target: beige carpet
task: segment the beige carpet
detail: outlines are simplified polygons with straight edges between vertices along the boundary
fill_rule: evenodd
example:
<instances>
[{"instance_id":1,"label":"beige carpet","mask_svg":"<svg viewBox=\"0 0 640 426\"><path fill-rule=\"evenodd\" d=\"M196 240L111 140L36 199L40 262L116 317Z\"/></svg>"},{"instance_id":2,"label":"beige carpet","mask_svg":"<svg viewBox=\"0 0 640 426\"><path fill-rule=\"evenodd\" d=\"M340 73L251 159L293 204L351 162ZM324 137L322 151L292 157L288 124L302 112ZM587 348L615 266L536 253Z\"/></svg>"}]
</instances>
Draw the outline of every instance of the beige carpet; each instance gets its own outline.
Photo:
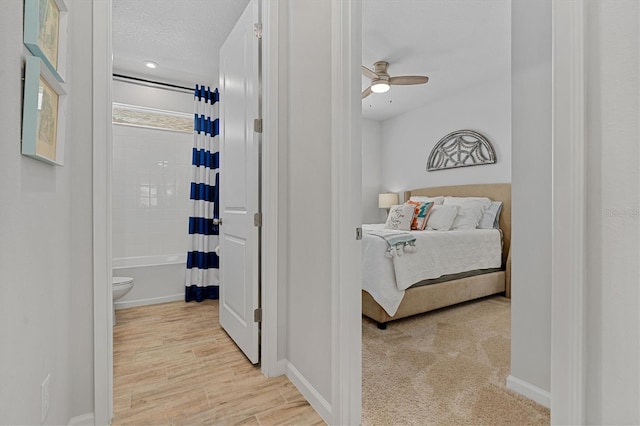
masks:
<instances>
[{"instance_id":1,"label":"beige carpet","mask_svg":"<svg viewBox=\"0 0 640 426\"><path fill-rule=\"evenodd\" d=\"M390 323L387 330L379 330L373 321L363 318L363 425L371 426L394 425L535 425L550 424L549 410L506 389L505 383L510 371L510 300L502 297L493 297Z\"/></svg>"}]
</instances>

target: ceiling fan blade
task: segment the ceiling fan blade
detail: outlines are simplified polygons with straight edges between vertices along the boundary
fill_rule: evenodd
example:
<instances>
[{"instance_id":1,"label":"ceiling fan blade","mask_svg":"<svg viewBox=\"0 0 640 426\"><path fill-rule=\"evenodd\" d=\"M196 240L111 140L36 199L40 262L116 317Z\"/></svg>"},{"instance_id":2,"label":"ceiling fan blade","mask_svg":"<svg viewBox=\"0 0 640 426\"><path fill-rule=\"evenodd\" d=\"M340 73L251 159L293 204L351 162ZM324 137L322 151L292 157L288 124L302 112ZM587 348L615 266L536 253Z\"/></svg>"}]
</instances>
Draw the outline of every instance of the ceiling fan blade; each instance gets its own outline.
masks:
<instances>
[{"instance_id":1,"label":"ceiling fan blade","mask_svg":"<svg viewBox=\"0 0 640 426\"><path fill-rule=\"evenodd\" d=\"M364 66L361 66L362 70L362 74L369 78L374 79L378 78L378 76L375 72Z\"/></svg>"},{"instance_id":2,"label":"ceiling fan blade","mask_svg":"<svg viewBox=\"0 0 640 426\"><path fill-rule=\"evenodd\" d=\"M409 85L424 84L428 82L429 78L426 76L397 76L395 77L391 77L389 81L389 85Z\"/></svg>"},{"instance_id":3,"label":"ceiling fan blade","mask_svg":"<svg viewBox=\"0 0 640 426\"><path fill-rule=\"evenodd\" d=\"M366 98L368 96L372 93L371 88L370 86L363 91L362 92L362 99Z\"/></svg>"}]
</instances>

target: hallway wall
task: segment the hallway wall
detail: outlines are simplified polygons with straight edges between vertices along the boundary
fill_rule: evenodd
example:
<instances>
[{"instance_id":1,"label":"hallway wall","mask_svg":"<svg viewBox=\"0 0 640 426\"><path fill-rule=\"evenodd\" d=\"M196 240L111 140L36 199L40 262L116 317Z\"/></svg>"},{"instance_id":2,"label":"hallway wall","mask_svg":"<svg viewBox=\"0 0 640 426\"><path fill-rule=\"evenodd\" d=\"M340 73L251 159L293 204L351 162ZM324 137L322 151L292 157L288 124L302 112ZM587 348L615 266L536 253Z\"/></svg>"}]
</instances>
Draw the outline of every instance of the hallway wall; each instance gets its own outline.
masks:
<instances>
[{"instance_id":1,"label":"hallway wall","mask_svg":"<svg viewBox=\"0 0 640 426\"><path fill-rule=\"evenodd\" d=\"M23 1L5 2L0 17L0 94L0 128L3 134L0 146L0 192L3 198L0 216L0 340L0 424L41 424L40 414L41 382L50 374L50 408L44 424L65 424L74 416L93 411L93 359L92 178L91 72L92 8L90 1L66 0L69 12L67 79L68 100L65 163L63 167L52 166L20 154L22 99L21 70L27 53L23 45Z\"/></svg>"},{"instance_id":2,"label":"hallway wall","mask_svg":"<svg viewBox=\"0 0 640 426\"><path fill-rule=\"evenodd\" d=\"M585 2L587 12L585 45L589 46L586 68L587 108L586 151L587 155L586 180L587 201L586 218L587 257L586 290L587 352L585 418L587 424L640 424L640 268L640 145L640 4L635 0L601 0L597 2Z\"/></svg>"},{"instance_id":3,"label":"hallway wall","mask_svg":"<svg viewBox=\"0 0 640 426\"><path fill-rule=\"evenodd\" d=\"M551 271L552 155L551 30L552 0L531 1L527 0L513 0L512 5L512 184L512 324L511 351L511 380L520 381L535 394L548 400L550 389L551 326Z\"/></svg>"}]
</instances>

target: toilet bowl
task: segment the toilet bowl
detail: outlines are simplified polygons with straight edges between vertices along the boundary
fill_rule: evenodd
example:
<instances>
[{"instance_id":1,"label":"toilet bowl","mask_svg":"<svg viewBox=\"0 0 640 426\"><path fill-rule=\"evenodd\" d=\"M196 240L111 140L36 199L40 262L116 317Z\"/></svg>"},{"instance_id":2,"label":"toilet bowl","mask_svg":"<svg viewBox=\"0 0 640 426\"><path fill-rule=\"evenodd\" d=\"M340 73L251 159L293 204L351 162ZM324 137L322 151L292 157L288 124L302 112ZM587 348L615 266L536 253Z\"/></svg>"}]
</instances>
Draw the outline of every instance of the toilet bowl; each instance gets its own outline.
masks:
<instances>
[{"instance_id":1,"label":"toilet bowl","mask_svg":"<svg viewBox=\"0 0 640 426\"><path fill-rule=\"evenodd\" d=\"M129 277L113 277L112 285L113 305L113 325L117 324L116 323L115 308L115 301L123 297L132 289L134 285L133 278Z\"/></svg>"}]
</instances>

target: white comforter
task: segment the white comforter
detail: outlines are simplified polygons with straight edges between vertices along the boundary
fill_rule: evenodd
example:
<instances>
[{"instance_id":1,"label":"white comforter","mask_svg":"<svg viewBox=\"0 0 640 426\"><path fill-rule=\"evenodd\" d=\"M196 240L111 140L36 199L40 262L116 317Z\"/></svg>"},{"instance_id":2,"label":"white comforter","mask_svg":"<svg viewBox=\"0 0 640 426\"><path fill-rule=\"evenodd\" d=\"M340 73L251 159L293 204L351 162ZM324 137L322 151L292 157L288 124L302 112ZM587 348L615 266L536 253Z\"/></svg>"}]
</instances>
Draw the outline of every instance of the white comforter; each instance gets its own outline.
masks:
<instances>
[{"instance_id":1,"label":"white comforter","mask_svg":"<svg viewBox=\"0 0 640 426\"><path fill-rule=\"evenodd\" d=\"M363 289L369 293L385 310L391 317L395 314L404 296L404 290L416 283L426 279L431 279L446 275L481 269L497 268L501 266L501 250L502 244L500 231L495 229L480 229L456 231L410 231L416 238L416 251L391 258L385 256L387 245L386 241L379 237L367 234L367 230L384 230L384 223L373 225L363 225L362 264Z\"/></svg>"}]
</instances>

